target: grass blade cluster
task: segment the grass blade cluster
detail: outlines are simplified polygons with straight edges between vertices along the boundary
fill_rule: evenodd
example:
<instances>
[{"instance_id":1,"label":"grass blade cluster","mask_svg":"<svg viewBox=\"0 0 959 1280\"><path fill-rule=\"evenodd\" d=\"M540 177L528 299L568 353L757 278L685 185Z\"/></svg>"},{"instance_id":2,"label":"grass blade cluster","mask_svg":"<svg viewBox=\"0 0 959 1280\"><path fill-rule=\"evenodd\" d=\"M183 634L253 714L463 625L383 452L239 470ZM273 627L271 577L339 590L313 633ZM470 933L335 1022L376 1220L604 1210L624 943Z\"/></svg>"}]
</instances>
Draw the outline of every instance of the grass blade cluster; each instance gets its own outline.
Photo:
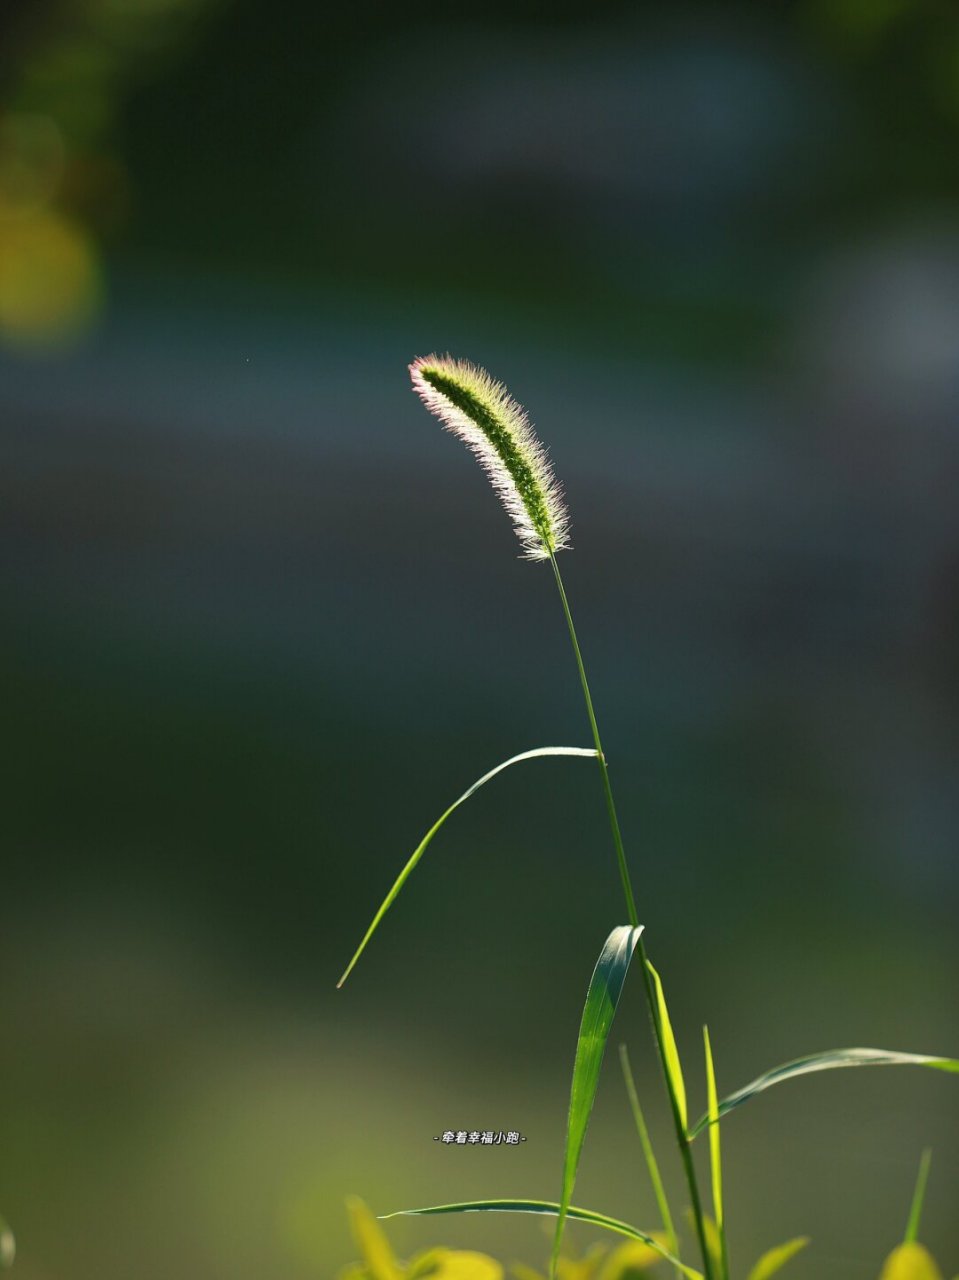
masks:
<instances>
[{"instance_id":1,"label":"grass blade cluster","mask_svg":"<svg viewBox=\"0 0 959 1280\"><path fill-rule=\"evenodd\" d=\"M566 1138L561 1200L552 1253L551 1274L555 1275L567 1213L571 1201L578 1166L595 1097L609 1033L631 960L643 927L621 926L612 930L603 946L592 975L583 1012L575 1055Z\"/></svg>"},{"instance_id":2,"label":"grass blade cluster","mask_svg":"<svg viewBox=\"0 0 959 1280\"><path fill-rule=\"evenodd\" d=\"M595 758L597 753L594 749L567 747L543 747L521 753L503 762L477 780L455 801L447 809L428 831L407 862L380 906L347 967L336 985L342 987L368 944L377 928L431 842L453 812L490 780L506 769L520 762L546 756L567 756Z\"/></svg>"},{"instance_id":3,"label":"grass blade cluster","mask_svg":"<svg viewBox=\"0 0 959 1280\"><path fill-rule=\"evenodd\" d=\"M597 761L629 924L612 929L594 968L580 1024L574 1062L559 1201L489 1199L404 1210L386 1217L485 1212L534 1214L556 1218L549 1275L555 1280L565 1225L571 1219L609 1230L646 1246L691 1280L730 1280L725 1221L720 1120L726 1114L774 1085L805 1074L839 1068L884 1065L915 1065L959 1074L959 1059L865 1048L831 1050L796 1059L771 1069L720 1101L708 1030L703 1027L708 1110L690 1129L683 1071L660 975L647 958L603 745L576 630L555 553L568 547L568 515L544 448L521 407L486 372L464 361L434 355L416 360L410 367L414 387L425 404L479 459L511 517L527 558L550 561L570 638L595 749L546 747L516 755L482 777L446 810L415 849L378 910L338 985L342 986L424 852L451 814L496 774L520 761L547 755L589 756ZM660 1239L609 1216L570 1204L610 1030L633 953L638 953L643 986L689 1198L689 1220L695 1230L704 1273L681 1262L677 1234L624 1047L620 1056L629 1099L665 1231ZM888 1258L881 1280L942 1280L935 1263L917 1241L929 1163L928 1151L921 1163L904 1241ZM768 1280L809 1243L799 1236L766 1252L750 1271L748 1280ZM708 1127L714 1219L705 1214L691 1144ZM369 1223L354 1214L354 1226L363 1228L367 1255L375 1260L373 1280L393 1280Z\"/></svg>"},{"instance_id":4,"label":"grass blade cluster","mask_svg":"<svg viewBox=\"0 0 959 1280\"><path fill-rule=\"evenodd\" d=\"M380 1216L384 1220L400 1216L422 1216L476 1212L498 1212L531 1214L558 1217L562 1208L557 1202L511 1199L491 1199L404 1210ZM703 1280L702 1273L684 1264L651 1235L622 1221L601 1213L568 1205L565 1212L567 1219L583 1222L644 1243L677 1268L690 1280Z\"/></svg>"},{"instance_id":5,"label":"grass blade cluster","mask_svg":"<svg viewBox=\"0 0 959 1280\"><path fill-rule=\"evenodd\" d=\"M805 1074L834 1069L869 1066L900 1065L914 1065L959 1074L959 1060L911 1053L867 1048L848 1048L821 1052L790 1061L767 1071L745 1086L721 1100L718 1105L717 1119L759 1094L777 1084ZM695 1138L712 1123L707 1111L690 1131L690 1137Z\"/></svg>"}]
</instances>

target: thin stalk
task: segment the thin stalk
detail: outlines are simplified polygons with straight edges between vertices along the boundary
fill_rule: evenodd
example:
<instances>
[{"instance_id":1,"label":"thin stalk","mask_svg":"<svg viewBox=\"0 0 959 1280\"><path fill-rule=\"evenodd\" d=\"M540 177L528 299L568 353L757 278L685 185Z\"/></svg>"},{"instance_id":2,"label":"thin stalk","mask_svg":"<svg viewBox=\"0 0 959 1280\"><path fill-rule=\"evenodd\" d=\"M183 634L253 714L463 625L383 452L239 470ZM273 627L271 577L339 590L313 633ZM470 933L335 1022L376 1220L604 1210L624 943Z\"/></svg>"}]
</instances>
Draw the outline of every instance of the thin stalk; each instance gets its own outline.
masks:
<instances>
[{"instance_id":1,"label":"thin stalk","mask_svg":"<svg viewBox=\"0 0 959 1280\"><path fill-rule=\"evenodd\" d=\"M629 1101L634 1120L667 1239L667 1247L678 1259L680 1255L677 1235L661 1175L637 1092L626 1045L622 1044L620 1048L620 1058L622 1071ZM681 1274L677 1269L677 1277Z\"/></svg>"},{"instance_id":2,"label":"thin stalk","mask_svg":"<svg viewBox=\"0 0 959 1280\"><path fill-rule=\"evenodd\" d=\"M649 972L644 940L641 935L637 944L645 994L651 1021L655 1046L659 1057L674 1124L677 1142L689 1192L698 1241L703 1261L705 1280L715 1280L712 1261L706 1242L702 1205L688 1136L667 1065L658 1008ZM567 596L555 556L551 551L550 560L565 616L579 675L598 760L610 826L630 923L634 927L638 927L638 917L606 761L583 660Z\"/></svg>"},{"instance_id":3,"label":"thin stalk","mask_svg":"<svg viewBox=\"0 0 959 1280\"><path fill-rule=\"evenodd\" d=\"M930 1148L926 1148L922 1154L913 1198L904 1238L904 1244L913 1243L917 1240L931 1161L932 1152Z\"/></svg>"},{"instance_id":4,"label":"thin stalk","mask_svg":"<svg viewBox=\"0 0 959 1280\"><path fill-rule=\"evenodd\" d=\"M616 855L630 923L632 927L638 927L638 917L607 767L581 652L563 582L555 557L551 552L550 559L561 600L574 652L597 756Z\"/></svg>"}]
</instances>

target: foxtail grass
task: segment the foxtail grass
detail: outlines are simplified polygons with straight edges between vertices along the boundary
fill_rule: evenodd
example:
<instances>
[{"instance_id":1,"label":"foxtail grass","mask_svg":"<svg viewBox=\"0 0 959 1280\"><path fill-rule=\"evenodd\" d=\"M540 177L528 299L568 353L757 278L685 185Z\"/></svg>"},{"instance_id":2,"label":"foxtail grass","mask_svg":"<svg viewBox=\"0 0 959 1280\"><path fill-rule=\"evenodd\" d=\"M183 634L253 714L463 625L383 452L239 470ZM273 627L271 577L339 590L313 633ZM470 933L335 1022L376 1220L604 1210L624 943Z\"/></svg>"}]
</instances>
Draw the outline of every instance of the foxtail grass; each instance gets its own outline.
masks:
<instances>
[{"instance_id":1,"label":"foxtail grass","mask_svg":"<svg viewBox=\"0 0 959 1280\"><path fill-rule=\"evenodd\" d=\"M707 1110L695 1124L689 1125L686 1084L660 974L648 959L609 771L582 651L557 556L570 548L569 518L563 494L546 452L526 413L501 384L471 362L432 354L409 365L413 386L427 408L477 456L510 518L526 559L549 562L567 629L593 744L592 748L540 748L511 758L484 776L446 810L414 851L373 919L338 985L348 976L425 849L452 812L502 769L535 755L586 755L596 759L627 922L611 930L592 973L575 1050L559 1201L494 1199L465 1201L398 1212L425 1215L477 1212L529 1213L556 1217L550 1272L555 1279L565 1223L574 1219L643 1242L691 1280L731 1280L723 1187L720 1119L776 1084L810 1073L839 1068L884 1065L909 1065L959 1073L959 1060L949 1057L862 1048L830 1050L801 1057L767 1071L733 1093L719 1098L709 1032L704 1029ZM596 1211L578 1209L570 1203L614 1013L634 953L637 960L673 1131L689 1201L689 1211L702 1271L696 1270L685 1260L624 1048L622 1058L625 1083L664 1230L661 1238ZM748 1273L748 1280L767 1280L809 1243L807 1237L797 1237L767 1251ZM708 1130L713 1217L704 1211L692 1150L696 1137ZM924 1157L902 1250L907 1261L921 1259L922 1248L916 1240L928 1166ZM884 1280L901 1280L908 1272L892 1269L897 1255L890 1255ZM917 1270L920 1280L934 1280L934 1272Z\"/></svg>"},{"instance_id":2,"label":"foxtail grass","mask_svg":"<svg viewBox=\"0 0 959 1280\"><path fill-rule=\"evenodd\" d=\"M414 388L428 409L476 455L510 517L527 559L541 560L569 547L569 520L562 493L548 459L546 449L538 439L524 410L509 394L505 387L473 364L447 356L432 355L415 360L409 367Z\"/></svg>"}]
</instances>

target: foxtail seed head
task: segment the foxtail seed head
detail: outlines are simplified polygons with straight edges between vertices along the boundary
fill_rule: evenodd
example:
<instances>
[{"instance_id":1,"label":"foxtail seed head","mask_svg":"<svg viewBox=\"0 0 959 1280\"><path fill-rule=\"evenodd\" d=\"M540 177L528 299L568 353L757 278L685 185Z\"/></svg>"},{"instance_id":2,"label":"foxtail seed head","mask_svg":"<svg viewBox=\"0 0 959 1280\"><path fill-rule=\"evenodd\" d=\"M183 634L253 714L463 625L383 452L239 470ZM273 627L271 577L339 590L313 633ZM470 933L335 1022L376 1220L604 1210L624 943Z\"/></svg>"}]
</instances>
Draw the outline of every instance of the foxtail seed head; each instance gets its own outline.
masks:
<instances>
[{"instance_id":1,"label":"foxtail seed head","mask_svg":"<svg viewBox=\"0 0 959 1280\"><path fill-rule=\"evenodd\" d=\"M504 386L469 362L433 355L417 359L409 366L414 388L428 409L477 456L511 519L527 560L548 559L553 552L569 548L569 522L560 485L553 474L544 445L537 438L524 410L509 394Z\"/></svg>"}]
</instances>

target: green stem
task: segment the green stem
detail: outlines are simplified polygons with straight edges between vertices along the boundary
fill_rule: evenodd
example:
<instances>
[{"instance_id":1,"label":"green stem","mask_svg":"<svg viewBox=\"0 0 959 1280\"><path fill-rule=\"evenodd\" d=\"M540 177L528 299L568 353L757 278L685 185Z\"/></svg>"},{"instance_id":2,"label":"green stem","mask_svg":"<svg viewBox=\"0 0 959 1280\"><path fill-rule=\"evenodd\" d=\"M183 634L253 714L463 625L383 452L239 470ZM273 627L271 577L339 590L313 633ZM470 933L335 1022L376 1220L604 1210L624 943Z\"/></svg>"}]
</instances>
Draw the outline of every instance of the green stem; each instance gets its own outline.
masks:
<instances>
[{"instance_id":1,"label":"green stem","mask_svg":"<svg viewBox=\"0 0 959 1280\"><path fill-rule=\"evenodd\" d=\"M904 1244L913 1243L917 1240L931 1161L932 1149L926 1148L922 1154L920 1162L918 1175L908 1221L904 1237Z\"/></svg>"},{"instance_id":2,"label":"green stem","mask_svg":"<svg viewBox=\"0 0 959 1280\"><path fill-rule=\"evenodd\" d=\"M698 1241L703 1261L705 1280L714 1280L712 1261L706 1242L702 1204L688 1137L667 1064L657 1002L652 986L643 936L637 942L646 999L649 1010L655 1046L659 1057L674 1124L677 1142L689 1192ZM598 760L608 815L630 924L636 928L639 922L608 771L583 660L569 604L555 555L551 551L550 560L563 608L574 653Z\"/></svg>"},{"instance_id":3,"label":"green stem","mask_svg":"<svg viewBox=\"0 0 959 1280\"><path fill-rule=\"evenodd\" d=\"M658 1164L654 1151L637 1092L626 1045L622 1044L620 1048L620 1060L629 1102L646 1162L656 1200L667 1238L667 1246L676 1258L680 1258L680 1251L675 1227ZM678 1278L682 1274L677 1268L676 1274Z\"/></svg>"},{"instance_id":4,"label":"green stem","mask_svg":"<svg viewBox=\"0 0 959 1280\"><path fill-rule=\"evenodd\" d=\"M638 917L607 767L581 652L563 582L555 557L551 552L550 559L561 600L575 656L598 760L609 819L630 923L633 928L638 927Z\"/></svg>"}]
</instances>

